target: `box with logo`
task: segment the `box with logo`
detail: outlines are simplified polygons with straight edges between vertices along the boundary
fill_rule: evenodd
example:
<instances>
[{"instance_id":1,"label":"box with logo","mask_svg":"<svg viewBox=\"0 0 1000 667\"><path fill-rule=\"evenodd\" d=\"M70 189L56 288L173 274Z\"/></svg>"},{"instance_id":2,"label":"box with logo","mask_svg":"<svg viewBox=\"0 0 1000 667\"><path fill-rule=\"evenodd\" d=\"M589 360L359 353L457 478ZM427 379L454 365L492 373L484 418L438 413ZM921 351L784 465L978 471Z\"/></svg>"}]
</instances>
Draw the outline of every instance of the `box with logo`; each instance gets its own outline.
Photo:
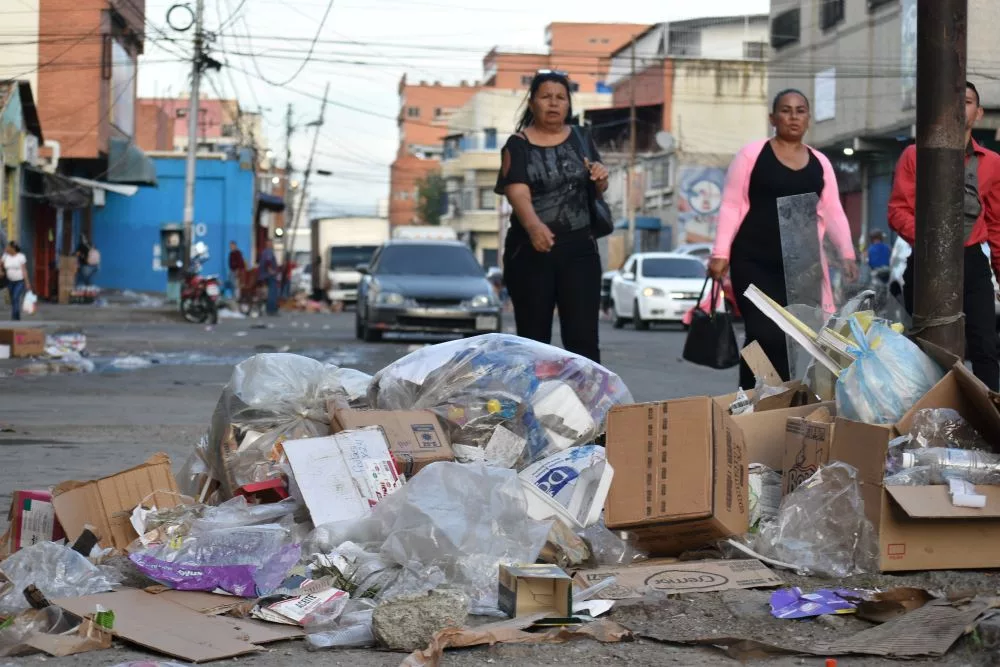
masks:
<instances>
[{"instance_id":1,"label":"box with logo","mask_svg":"<svg viewBox=\"0 0 1000 667\"><path fill-rule=\"evenodd\" d=\"M331 429L333 433L373 426L380 426L388 439L390 451L400 472L410 478L431 463L441 461L454 461L454 454L449 439L442 429L436 415L430 411L411 411L359 410L339 408L332 401L329 406Z\"/></svg>"},{"instance_id":2,"label":"box with logo","mask_svg":"<svg viewBox=\"0 0 1000 667\"><path fill-rule=\"evenodd\" d=\"M0 345L10 346L10 353L12 357L19 358L33 357L43 355L45 348L45 335L43 331L38 329L0 329Z\"/></svg>"},{"instance_id":3,"label":"box with logo","mask_svg":"<svg viewBox=\"0 0 1000 667\"><path fill-rule=\"evenodd\" d=\"M64 540L66 536L56 517L51 495L48 491L36 490L19 490L13 492L11 506L8 518L10 525L7 532L0 540L0 555L10 554L39 542Z\"/></svg>"}]
</instances>

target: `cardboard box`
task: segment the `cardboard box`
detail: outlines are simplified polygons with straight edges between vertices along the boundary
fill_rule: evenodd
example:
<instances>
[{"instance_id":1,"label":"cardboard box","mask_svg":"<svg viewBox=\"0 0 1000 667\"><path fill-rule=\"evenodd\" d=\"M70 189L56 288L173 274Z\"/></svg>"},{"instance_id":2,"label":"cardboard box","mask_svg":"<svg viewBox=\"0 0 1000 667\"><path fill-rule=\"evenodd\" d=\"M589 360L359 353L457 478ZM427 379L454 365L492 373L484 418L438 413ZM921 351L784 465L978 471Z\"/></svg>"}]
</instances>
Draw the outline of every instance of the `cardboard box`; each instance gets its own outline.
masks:
<instances>
[{"instance_id":1,"label":"cardboard box","mask_svg":"<svg viewBox=\"0 0 1000 667\"><path fill-rule=\"evenodd\" d=\"M38 356L44 354L45 344L45 335L42 330L34 329L0 329L0 344L11 346L11 357L20 358Z\"/></svg>"},{"instance_id":2,"label":"cardboard box","mask_svg":"<svg viewBox=\"0 0 1000 667\"><path fill-rule=\"evenodd\" d=\"M540 613L551 612L553 618L571 618L573 609L573 579L558 566L536 564L519 566L501 565L499 575L499 608L512 618Z\"/></svg>"},{"instance_id":3,"label":"cardboard box","mask_svg":"<svg viewBox=\"0 0 1000 667\"><path fill-rule=\"evenodd\" d=\"M402 486L403 481L390 454L385 432L379 427L370 427L359 430L345 431L331 436L285 441L283 446L302 496L316 526L364 517L383 498Z\"/></svg>"},{"instance_id":4,"label":"cardboard box","mask_svg":"<svg viewBox=\"0 0 1000 667\"><path fill-rule=\"evenodd\" d=\"M787 419L785 439L785 450L782 468L782 495L788 495L816 472L820 466L829 461L829 453L834 434L835 410L832 406L825 406L817 409L807 416L791 416Z\"/></svg>"},{"instance_id":5,"label":"cardboard box","mask_svg":"<svg viewBox=\"0 0 1000 667\"><path fill-rule=\"evenodd\" d=\"M65 539L65 534L56 517L51 494L46 491L18 490L13 493L11 506L8 518L10 525L6 536L0 545L0 553L13 553L23 548L45 541L57 541Z\"/></svg>"},{"instance_id":6,"label":"cardboard box","mask_svg":"<svg viewBox=\"0 0 1000 667\"><path fill-rule=\"evenodd\" d=\"M388 439L390 451L399 471L409 478L431 463L441 461L454 461L454 455L450 441L442 429L436 415L430 411L398 411L337 409L332 402L329 407L332 432L336 433L373 426L380 426Z\"/></svg>"},{"instance_id":7,"label":"cardboard box","mask_svg":"<svg viewBox=\"0 0 1000 667\"><path fill-rule=\"evenodd\" d=\"M696 592L709 592L735 589L764 588L781 586L783 581L757 559L681 562L671 559L661 559L634 565L576 571L574 579L579 587L586 589L610 577L615 577L615 584L597 594L598 598L615 600L644 597L650 594L676 594Z\"/></svg>"},{"instance_id":8,"label":"cardboard box","mask_svg":"<svg viewBox=\"0 0 1000 667\"><path fill-rule=\"evenodd\" d=\"M883 572L952 569L980 569L1000 567L1000 499L1000 486L977 486L977 492L987 497L985 509L955 507L950 503L947 486L887 486L883 484L885 462L889 441L897 435L909 432L915 413L925 408L951 408L957 410L989 443L1000 444L1000 415L993 405L987 388L958 362L937 385L927 394L894 426L869 425L840 418L836 419L829 459L842 461L858 468L866 514L875 526L879 541L880 567Z\"/></svg>"},{"instance_id":9,"label":"cardboard box","mask_svg":"<svg viewBox=\"0 0 1000 667\"><path fill-rule=\"evenodd\" d=\"M64 482L53 490L53 507L70 543L76 541L87 526L93 526L102 547L111 547L124 551L138 536L130 521L132 511L145 501L160 508L177 506L181 501L169 458L160 452L141 465L99 480L87 482Z\"/></svg>"}]
</instances>

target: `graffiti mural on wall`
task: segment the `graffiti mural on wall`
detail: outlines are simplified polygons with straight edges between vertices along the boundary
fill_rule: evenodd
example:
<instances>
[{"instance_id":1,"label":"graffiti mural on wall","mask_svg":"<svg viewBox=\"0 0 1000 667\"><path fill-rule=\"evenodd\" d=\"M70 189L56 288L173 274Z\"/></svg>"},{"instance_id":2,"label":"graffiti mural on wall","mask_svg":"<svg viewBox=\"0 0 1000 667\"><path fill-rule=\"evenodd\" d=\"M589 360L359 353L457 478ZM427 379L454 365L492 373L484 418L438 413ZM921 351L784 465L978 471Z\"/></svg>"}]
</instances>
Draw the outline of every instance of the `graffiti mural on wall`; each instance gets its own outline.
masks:
<instances>
[{"instance_id":1,"label":"graffiti mural on wall","mask_svg":"<svg viewBox=\"0 0 1000 667\"><path fill-rule=\"evenodd\" d=\"M678 221L684 243L713 241L714 237L725 179L725 169L718 167L690 166L681 166L678 170L679 191L678 206Z\"/></svg>"}]
</instances>

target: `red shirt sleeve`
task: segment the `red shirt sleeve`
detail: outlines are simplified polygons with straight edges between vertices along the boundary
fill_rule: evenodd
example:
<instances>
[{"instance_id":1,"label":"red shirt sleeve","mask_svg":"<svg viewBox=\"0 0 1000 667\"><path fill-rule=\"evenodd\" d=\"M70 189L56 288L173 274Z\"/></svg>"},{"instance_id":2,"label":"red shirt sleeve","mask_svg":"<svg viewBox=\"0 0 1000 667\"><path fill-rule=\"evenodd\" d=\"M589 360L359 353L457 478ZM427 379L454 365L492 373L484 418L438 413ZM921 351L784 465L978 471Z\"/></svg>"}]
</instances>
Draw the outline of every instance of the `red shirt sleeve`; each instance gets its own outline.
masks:
<instances>
[{"instance_id":1,"label":"red shirt sleeve","mask_svg":"<svg viewBox=\"0 0 1000 667\"><path fill-rule=\"evenodd\" d=\"M916 176L916 147L912 145L905 149L897 164L892 191L888 206L888 219L890 227L908 243L912 246L915 241L915 198Z\"/></svg>"},{"instance_id":2,"label":"red shirt sleeve","mask_svg":"<svg viewBox=\"0 0 1000 667\"><path fill-rule=\"evenodd\" d=\"M987 240L990 250L990 260L995 275L1000 277L1000 156L988 153L989 177L988 182L981 195L984 206L984 215L987 232ZM980 169L987 165L981 165Z\"/></svg>"}]
</instances>

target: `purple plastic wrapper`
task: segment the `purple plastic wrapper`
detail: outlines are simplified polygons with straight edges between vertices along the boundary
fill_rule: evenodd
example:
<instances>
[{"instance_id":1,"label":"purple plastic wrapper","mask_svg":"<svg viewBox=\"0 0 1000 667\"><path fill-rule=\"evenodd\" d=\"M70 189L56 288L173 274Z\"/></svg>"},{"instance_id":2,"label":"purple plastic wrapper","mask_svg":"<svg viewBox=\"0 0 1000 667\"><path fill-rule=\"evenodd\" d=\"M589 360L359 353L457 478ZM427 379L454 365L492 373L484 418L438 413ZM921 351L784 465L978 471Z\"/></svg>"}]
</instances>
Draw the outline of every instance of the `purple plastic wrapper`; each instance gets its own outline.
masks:
<instances>
[{"instance_id":1,"label":"purple plastic wrapper","mask_svg":"<svg viewBox=\"0 0 1000 667\"><path fill-rule=\"evenodd\" d=\"M130 560L148 577L175 590L190 591L211 591L220 589L238 597L253 598L265 595L279 586L289 571L299 561L301 550L300 545L288 545L261 567L254 565L205 565L186 563L172 563L139 553L130 555Z\"/></svg>"},{"instance_id":2,"label":"purple plastic wrapper","mask_svg":"<svg viewBox=\"0 0 1000 667\"><path fill-rule=\"evenodd\" d=\"M859 593L843 589L832 590L826 589L817 590L811 593L805 593L797 587L773 591L770 601L772 616L781 619L796 619L812 617L829 614L837 614L854 613L857 603L852 601L860 598Z\"/></svg>"}]
</instances>

